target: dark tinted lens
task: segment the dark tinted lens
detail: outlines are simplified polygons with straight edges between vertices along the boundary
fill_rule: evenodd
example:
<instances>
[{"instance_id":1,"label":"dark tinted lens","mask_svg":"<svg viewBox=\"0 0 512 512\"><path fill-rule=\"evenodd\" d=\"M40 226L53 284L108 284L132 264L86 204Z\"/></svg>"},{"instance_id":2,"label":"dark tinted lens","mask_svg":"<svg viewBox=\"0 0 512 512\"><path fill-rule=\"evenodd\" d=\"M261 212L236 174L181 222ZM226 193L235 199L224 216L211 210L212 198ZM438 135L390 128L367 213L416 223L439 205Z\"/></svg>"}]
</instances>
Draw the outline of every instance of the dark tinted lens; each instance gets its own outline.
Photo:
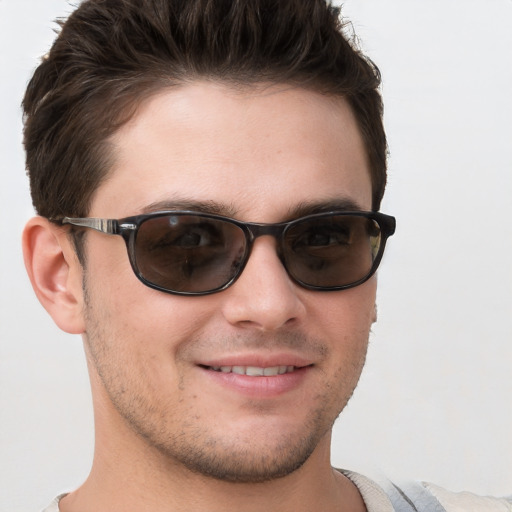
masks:
<instances>
[{"instance_id":1,"label":"dark tinted lens","mask_svg":"<svg viewBox=\"0 0 512 512\"><path fill-rule=\"evenodd\" d=\"M140 225L135 244L135 258L138 271L145 280L170 291L187 292L205 292L221 288L236 275L246 250L245 233L236 225L225 221L198 216L177 214L148 219Z\"/></svg>"},{"instance_id":2,"label":"dark tinted lens","mask_svg":"<svg viewBox=\"0 0 512 512\"><path fill-rule=\"evenodd\" d=\"M379 225L373 220L361 216L339 215L333 215L305 220L292 225L287 231L285 238L284 256L288 270L294 278L308 285L328 288L346 286L354 283L366 277L372 269L373 263L379 251L381 240L381 231Z\"/></svg>"}]
</instances>

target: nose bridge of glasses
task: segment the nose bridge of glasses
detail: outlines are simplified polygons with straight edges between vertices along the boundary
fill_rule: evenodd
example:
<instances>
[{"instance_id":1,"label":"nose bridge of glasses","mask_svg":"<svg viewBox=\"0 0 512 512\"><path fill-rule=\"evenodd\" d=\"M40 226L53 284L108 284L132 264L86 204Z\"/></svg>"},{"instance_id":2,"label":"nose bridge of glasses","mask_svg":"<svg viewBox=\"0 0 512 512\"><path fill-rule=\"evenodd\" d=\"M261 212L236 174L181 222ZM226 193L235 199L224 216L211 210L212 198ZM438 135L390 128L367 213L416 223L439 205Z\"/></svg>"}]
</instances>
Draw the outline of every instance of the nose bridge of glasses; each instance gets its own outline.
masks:
<instances>
[{"instance_id":1,"label":"nose bridge of glasses","mask_svg":"<svg viewBox=\"0 0 512 512\"><path fill-rule=\"evenodd\" d=\"M246 223L245 225L249 231L251 238L251 242L262 236L270 236L274 237L278 241L279 241L286 226L287 225L283 223L275 224L253 223Z\"/></svg>"},{"instance_id":2,"label":"nose bridge of glasses","mask_svg":"<svg viewBox=\"0 0 512 512\"><path fill-rule=\"evenodd\" d=\"M275 250L282 265L286 267L284 260L283 253L284 250L282 241L283 239L283 233L287 226L287 223L268 224L266 223L244 223L247 238L248 236L248 247L247 258L249 258L252 251L252 246L256 239L265 236L269 236L273 238L275 242Z\"/></svg>"}]
</instances>

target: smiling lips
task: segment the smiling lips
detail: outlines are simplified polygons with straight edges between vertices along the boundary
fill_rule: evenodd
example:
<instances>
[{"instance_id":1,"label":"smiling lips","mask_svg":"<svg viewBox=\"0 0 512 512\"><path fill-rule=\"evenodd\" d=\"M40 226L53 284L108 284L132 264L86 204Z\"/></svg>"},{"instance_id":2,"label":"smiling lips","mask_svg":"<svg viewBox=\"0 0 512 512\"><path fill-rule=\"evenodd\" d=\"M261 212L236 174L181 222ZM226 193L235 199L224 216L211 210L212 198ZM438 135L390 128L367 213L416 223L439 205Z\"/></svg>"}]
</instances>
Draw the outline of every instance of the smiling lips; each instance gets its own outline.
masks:
<instances>
[{"instance_id":1,"label":"smiling lips","mask_svg":"<svg viewBox=\"0 0 512 512\"><path fill-rule=\"evenodd\" d=\"M206 370L212 383L218 384L231 391L251 398L264 400L276 398L295 389L301 385L307 377L314 364L301 358L288 356L280 358L275 357L273 361L263 361L261 357L252 358L254 362L249 362L247 357L232 357L230 361L211 361L205 364L201 364L198 366ZM281 359L284 364L277 364L276 359Z\"/></svg>"},{"instance_id":2,"label":"smiling lips","mask_svg":"<svg viewBox=\"0 0 512 512\"><path fill-rule=\"evenodd\" d=\"M294 372L296 368L295 366L288 366L284 365L282 366L265 367L249 366L210 366L208 368L214 371L225 373L233 373L239 375L245 375L253 377L264 377L280 375Z\"/></svg>"}]
</instances>

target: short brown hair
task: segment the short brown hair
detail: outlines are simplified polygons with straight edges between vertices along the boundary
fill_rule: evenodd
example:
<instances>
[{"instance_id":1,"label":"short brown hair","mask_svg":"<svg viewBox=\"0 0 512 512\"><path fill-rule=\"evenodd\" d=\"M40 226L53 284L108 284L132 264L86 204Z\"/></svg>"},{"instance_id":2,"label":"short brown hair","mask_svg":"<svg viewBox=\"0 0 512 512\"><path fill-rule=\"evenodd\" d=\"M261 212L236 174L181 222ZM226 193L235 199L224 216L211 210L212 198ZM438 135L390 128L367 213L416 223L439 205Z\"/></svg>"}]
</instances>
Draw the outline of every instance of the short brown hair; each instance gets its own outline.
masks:
<instances>
[{"instance_id":1,"label":"short brown hair","mask_svg":"<svg viewBox=\"0 0 512 512\"><path fill-rule=\"evenodd\" d=\"M51 49L33 75L24 98L26 164L35 208L40 215L53 219L65 216L86 216L94 193L110 168L108 138L133 115L138 104L151 94L164 88L203 78L226 82L235 86L261 82L290 83L346 98L354 111L367 151L372 183L373 210L379 208L386 182L386 140L382 122L382 104L379 92L380 76L377 67L344 36L339 10L323 0L85 0L67 19Z\"/></svg>"}]
</instances>

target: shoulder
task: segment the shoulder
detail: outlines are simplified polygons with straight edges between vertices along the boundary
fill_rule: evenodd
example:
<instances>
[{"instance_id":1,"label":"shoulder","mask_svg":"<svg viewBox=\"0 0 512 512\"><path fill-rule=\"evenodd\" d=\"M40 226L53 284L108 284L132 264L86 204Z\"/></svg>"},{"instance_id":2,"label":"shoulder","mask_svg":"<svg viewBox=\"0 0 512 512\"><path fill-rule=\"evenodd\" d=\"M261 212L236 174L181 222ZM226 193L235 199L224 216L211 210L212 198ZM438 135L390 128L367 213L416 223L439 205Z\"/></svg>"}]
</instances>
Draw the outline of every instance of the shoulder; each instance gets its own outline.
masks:
<instances>
[{"instance_id":1,"label":"shoulder","mask_svg":"<svg viewBox=\"0 0 512 512\"><path fill-rule=\"evenodd\" d=\"M43 512L59 512L59 504L60 500L67 494L62 494L58 496L49 504L50 505L41 511Z\"/></svg>"},{"instance_id":2,"label":"shoulder","mask_svg":"<svg viewBox=\"0 0 512 512\"><path fill-rule=\"evenodd\" d=\"M369 512L457 512L473 510L480 512L512 512L512 496L507 498L500 498L485 496L481 496L468 492L455 493L442 488L434 484L423 482L409 482L402 484L396 484L388 480L378 483L360 474L344 470L340 471L358 487Z\"/></svg>"},{"instance_id":3,"label":"shoulder","mask_svg":"<svg viewBox=\"0 0 512 512\"><path fill-rule=\"evenodd\" d=\"M462 510L477 510L480 512L512 512L512 496L500 498L487 496L481 496L468 492L452 492L430 483L423 483L424 488L428 490L445 508L447 512Z\"/></svg>"}]
</instances>

